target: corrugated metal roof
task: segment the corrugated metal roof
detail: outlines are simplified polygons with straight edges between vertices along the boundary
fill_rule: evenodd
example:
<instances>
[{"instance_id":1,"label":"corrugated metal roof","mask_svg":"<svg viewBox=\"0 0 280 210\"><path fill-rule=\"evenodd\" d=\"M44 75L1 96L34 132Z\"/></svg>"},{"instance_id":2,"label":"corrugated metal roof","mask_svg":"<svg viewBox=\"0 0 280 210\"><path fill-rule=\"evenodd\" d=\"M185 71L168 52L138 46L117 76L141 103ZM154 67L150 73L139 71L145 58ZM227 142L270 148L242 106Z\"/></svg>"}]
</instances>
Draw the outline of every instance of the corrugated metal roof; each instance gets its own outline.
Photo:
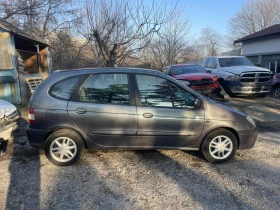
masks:
<instances>
[{"instance_id":1,"label":"corrugated metal roof","mask_svg":"<svg viewBox=\"0 0 280 210\"><path fill-rule=\"evenodd\" d=\"M29 40L32 41L34 41L38 43L38 44L45 45L47 46L48 44L38 39L33 37L27 33L23 31L17 27L10 23L4 19L0 18L0 27L10 32L14 33L14 34Z\"/></svg>"},{"instance_id":2,"label":"corrugated metal roof","mask_svg":"<svg viewBox=\"0 0 280 210\"><path fill-rule=\"evenodd\" d=\"M242 42L251 40L255 39L262 38L275 35L280 34L280 24L277 24L262 30L249 35L234 41L234 44Z\"/></svg>"}]
</instances>

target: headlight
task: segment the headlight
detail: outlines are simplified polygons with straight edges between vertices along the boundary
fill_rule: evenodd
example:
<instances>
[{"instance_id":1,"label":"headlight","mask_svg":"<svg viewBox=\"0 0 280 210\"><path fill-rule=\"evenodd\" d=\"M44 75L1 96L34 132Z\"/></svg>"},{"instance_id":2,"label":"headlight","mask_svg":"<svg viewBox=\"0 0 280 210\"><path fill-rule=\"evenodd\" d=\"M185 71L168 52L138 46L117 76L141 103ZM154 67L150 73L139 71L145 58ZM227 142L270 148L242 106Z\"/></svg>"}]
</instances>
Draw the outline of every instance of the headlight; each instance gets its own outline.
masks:
<instances>
[{"instance_id":1,"label":"headlight","mask_svg":"<svg viewBox=\"0 0 280 210\"><path fill-rule=\"evenodd\" d=\"M253 119L248 115L247 114L246 118L255 128L256 126L256 125Z\"/></svg>"},{"instance_id":2,"label":"headlight","mask_svg":"<svg viewBox=\"0 0 280 210\"><path fill-rule=\"evenodd\" d=\"M186 85L186 86L190 85L190 82L185 80L177 80L184 85Z\"/></svg>"},{"instance_id":3,"label":"headlight","mask_svg":"<svg viewBox=\"0 0 280 210\"><path fill-rule=\"evenodd\" d=\"M240 77L239 75L231 75L229 76L228 76L226 80L229 81L239 81Z\"/></svg>"}]
</instances>

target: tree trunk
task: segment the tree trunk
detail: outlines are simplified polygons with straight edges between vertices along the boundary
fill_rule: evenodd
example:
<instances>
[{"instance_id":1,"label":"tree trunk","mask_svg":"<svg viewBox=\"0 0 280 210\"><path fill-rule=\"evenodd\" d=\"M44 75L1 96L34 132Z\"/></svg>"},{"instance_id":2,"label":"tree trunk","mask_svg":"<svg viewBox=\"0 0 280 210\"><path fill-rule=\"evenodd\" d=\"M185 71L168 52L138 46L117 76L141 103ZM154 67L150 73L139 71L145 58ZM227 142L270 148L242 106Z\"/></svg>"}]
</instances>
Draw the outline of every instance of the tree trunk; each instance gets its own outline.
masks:
<instances>
[{"instance_id":1,"label":"tree trunk","mask_svg":"<svg viewBox=\"0 0 280 210\"><path fill-rule=\"evenodd\" d=\"M110 60L106 60L105 63L106 67L114 67L115 65L115 60L113 59L108 59Z\"/></svg>"}]
</instances>

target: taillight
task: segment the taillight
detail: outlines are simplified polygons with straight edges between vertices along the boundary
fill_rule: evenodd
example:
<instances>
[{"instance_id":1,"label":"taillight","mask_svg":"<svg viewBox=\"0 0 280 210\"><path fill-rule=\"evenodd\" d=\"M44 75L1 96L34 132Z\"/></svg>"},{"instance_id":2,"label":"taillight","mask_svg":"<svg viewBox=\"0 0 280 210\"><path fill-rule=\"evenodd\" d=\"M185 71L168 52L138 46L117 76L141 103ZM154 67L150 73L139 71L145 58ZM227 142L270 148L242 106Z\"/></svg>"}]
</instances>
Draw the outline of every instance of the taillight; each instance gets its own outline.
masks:
<instances>
[{"instance_id":1,"label":"taillight","mask_svg":"<svg viewBox=\"0 0 280 210\"><path fill-rule=\"evenodd\" d=\"M34 109L33 108L29 108L28 111L28 119L30 124L35 122L35 121Z\"/></svg>"},{"instance_id":2,"label":"taillight","mask_svg":"<svg viewBox=\"0 0 280 210\"><path fill-rule=\"evenodd\" d=\"M218 78L214 77L212 79L214 82L218 80L216 79Z\"/></svg>"}]
</instances>

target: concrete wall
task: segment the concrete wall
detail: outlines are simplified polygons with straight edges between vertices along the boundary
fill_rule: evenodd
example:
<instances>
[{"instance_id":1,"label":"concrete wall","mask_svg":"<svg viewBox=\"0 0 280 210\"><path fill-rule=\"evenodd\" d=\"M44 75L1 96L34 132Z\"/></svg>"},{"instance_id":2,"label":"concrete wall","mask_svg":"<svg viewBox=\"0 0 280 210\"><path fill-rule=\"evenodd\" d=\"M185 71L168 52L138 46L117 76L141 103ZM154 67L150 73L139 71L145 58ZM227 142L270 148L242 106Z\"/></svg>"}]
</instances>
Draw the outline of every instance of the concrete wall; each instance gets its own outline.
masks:
<instances>
[{"instance_id":1,"label":"concrete wall","mask_svg":"<svg viewBox=\"0 0 280 210\"><path fill-rule=\"evenodd\" d=\"M280 53L280 36L273 36L275 37L270 37L263 39L259 39L252 41L247 41L243 43L242 48L241 54L246 56L249 55L271 54L276 54Z\"/></svg>"}]
</instances>

